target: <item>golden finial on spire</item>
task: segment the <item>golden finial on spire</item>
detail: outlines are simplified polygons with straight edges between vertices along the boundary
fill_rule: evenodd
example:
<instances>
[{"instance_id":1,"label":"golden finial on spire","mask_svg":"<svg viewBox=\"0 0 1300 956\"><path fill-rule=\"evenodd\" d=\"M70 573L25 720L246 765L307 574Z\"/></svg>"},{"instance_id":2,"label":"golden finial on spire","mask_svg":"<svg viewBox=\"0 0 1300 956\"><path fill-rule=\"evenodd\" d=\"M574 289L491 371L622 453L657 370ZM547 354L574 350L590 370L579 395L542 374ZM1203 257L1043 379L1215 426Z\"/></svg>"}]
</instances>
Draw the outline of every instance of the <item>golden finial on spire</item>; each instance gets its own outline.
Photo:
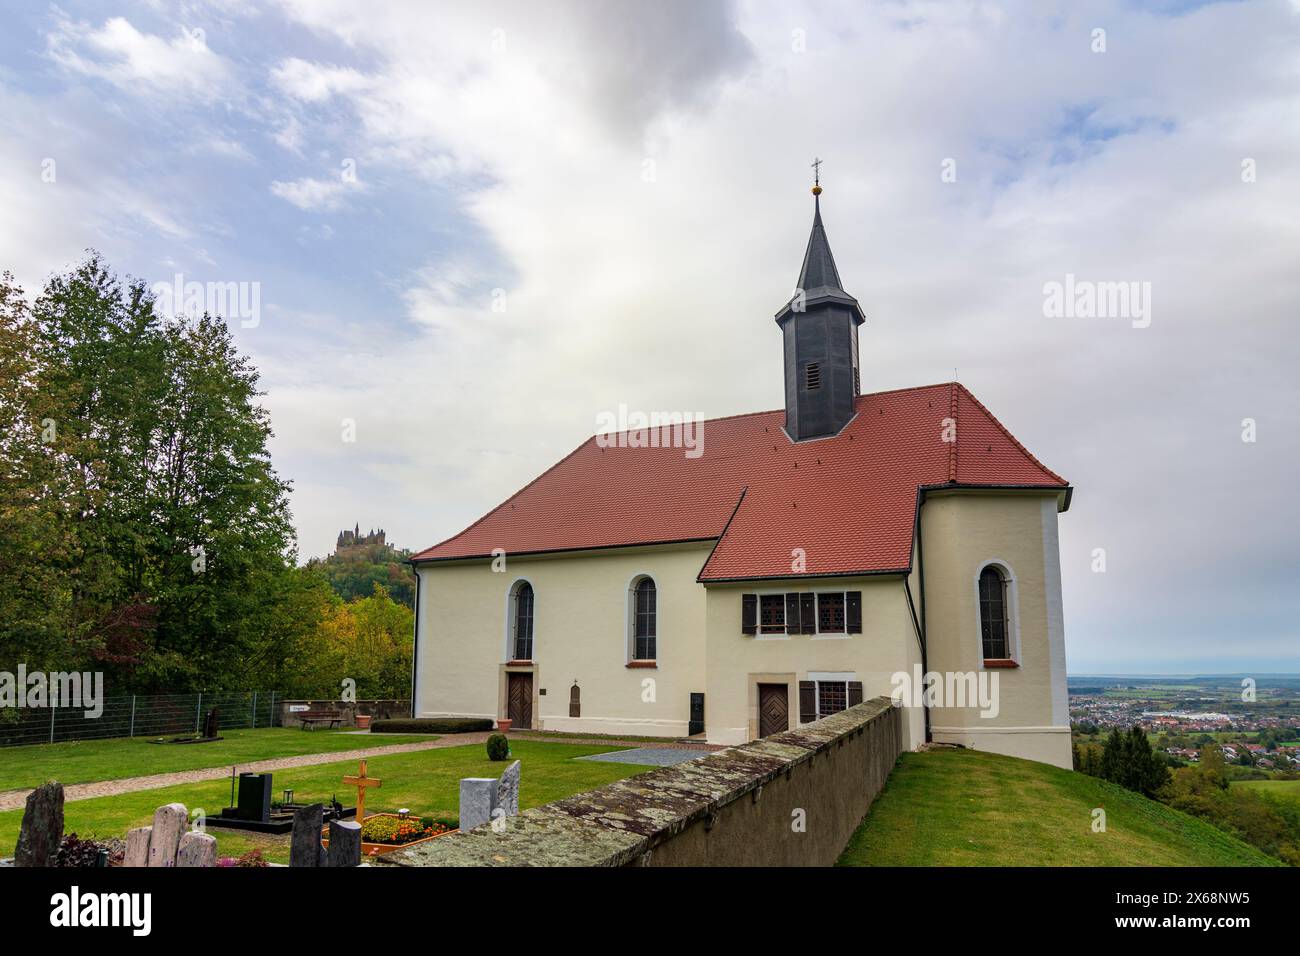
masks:
<instances>
[{"instance_id":1,"label":"golden finial on spire","mask_svg":"<svg viewBox=\"0 0 1300 956\"><path fill-rule=\"evenodd\" d=\"M819 183L819 168L823 161L816 157L811 165L815 173L815 183L812 192L814 196L819 196L822 192L822 188Z\"/></svg>"}]
</instances>

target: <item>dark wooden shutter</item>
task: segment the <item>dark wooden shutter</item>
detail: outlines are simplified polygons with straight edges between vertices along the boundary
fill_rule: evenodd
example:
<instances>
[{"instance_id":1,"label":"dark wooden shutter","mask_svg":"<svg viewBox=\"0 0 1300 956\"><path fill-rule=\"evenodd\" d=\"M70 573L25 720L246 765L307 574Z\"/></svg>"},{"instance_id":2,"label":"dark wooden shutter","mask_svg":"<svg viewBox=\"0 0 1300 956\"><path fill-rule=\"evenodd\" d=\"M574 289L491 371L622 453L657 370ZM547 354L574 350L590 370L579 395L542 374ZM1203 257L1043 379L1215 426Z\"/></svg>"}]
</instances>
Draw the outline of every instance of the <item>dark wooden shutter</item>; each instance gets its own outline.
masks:
<instances>
[{"instance_id":1,"label":"dark wooden shutter","mask_svg":"<svg viewBox=\"0 0 1300 956\"><path fill-rule=\"evenodd\" d=\"M861 591L848 591L846 595L846 629L848 633L862 633L861 597Z\"/></svg>"},{"instance_id":2,"label":"dark wooden shutter","mask_svg":"<svg viewBox=\"0 0 1300 956\"><path fill-rule=\"evenodd\" d=\"M805 634L815 634L817 618L816 603L816 596L812 593L801 593L800 598L800 610L801 632Z\"/></svg>"},{"instance_id":3,"label":"dark wooden shutter","mask_svg":"<svg viewBox=\"0 0 1300 956\"><path fill-rule=\"evenodd\" d=\"M800 605L798 593L787 593L785 598L786 604L785 610L786 618L786 631L788 635L800 633Z\"/></svg>"},{"instance_id":4,"label":"dark wooden shutter","mask_svg":"<svg viewBox=\"0 0 1300 956\"><path fill-rule=\"evenodd\" d=\"M757 634L757 594L742 594L742 632L746 634Z\"/></svg>"},{"instance_id":5,"label":"dark wooden shutter","mask_svg":"<svg viewBox=\"0 0 1300 956\"><path fill-rule=\"evenodd\" d=\"M800 720L803 723L808 723L816 720L816 686L814 681L799 681Z\"/></svg>"},{"instance_id":6,"label":"dark wooden shutter","mask_svg":"<svg viewBox=\"0 0 1300 956\"><path fill-rule=\"evenodd\" d=\"M863 683L856 681L851 681L847 683L847 706L852 707L863 702Z\"/></svg>"}]
</instances>

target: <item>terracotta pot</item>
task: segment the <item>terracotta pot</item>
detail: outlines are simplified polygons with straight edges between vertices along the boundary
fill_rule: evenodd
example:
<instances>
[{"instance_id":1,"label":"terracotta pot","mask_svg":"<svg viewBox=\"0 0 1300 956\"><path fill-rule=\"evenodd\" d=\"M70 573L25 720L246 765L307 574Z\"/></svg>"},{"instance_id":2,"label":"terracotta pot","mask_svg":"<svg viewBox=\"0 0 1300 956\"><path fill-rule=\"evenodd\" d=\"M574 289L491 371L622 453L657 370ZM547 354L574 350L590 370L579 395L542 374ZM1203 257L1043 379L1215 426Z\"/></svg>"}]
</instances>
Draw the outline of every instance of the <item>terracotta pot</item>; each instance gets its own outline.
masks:
<instances>
[{"instance_id":1,"label":"terracotta pot","mask_svg":"<svg viewBox=\"0 0 1300 956\"><path fill-rule=\"evenodd\" d=\"M371 715L358 714L356 717L356 728L363 730L369 729L371 721Z\"/></svg>"},{"instance_id":2,"label":"terracotta pot","mask_svg":"<svg viewBox=\"0 0 1300 956\"><path fill-rule=\"evenodd\" d=\"M512 719L499 719L497 722L497 730L503 734L508 732L512 724Z\"/></svg>"}]
</instances>

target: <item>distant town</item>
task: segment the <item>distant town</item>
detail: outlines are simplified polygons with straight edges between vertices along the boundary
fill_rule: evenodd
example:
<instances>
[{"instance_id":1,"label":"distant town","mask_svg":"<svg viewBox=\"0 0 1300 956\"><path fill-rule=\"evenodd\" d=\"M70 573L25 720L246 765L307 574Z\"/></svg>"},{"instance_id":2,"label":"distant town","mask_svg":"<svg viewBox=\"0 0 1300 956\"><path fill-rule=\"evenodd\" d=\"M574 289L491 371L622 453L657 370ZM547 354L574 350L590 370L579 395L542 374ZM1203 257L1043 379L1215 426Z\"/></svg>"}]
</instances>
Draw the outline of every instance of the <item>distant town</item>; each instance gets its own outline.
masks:
<instances>
[{"instance_id":1,"label":"distant town","mask_svg":"<svg viewBox=\"0 0 1300 956\"><path fill-rule=\"evenodd\" d=\"M1269 776L1300 772L1300 675L1237 675L1154 677L1124 676L1098 677L1082 676L1069 677L1070 719L1077 742L1096 742L1116 728L1124 730L1136 725L1145 730L1155 748L1165 753L1173 764L1196 764L1204 747L1218 746L1228 764L1253 768Z\"/></svg>"}]
</instances>

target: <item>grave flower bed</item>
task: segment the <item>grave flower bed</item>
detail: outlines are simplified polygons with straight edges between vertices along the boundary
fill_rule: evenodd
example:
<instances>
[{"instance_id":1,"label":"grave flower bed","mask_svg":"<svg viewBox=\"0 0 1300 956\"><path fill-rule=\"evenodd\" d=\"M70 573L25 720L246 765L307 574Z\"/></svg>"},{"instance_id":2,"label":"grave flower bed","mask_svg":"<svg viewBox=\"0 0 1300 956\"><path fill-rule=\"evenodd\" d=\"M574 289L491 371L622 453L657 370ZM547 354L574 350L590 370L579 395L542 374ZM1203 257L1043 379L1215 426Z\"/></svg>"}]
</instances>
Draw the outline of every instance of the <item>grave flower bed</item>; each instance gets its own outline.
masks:
<instances>
[{"instance_id":1,"label":"grave flower bed","mask_svg":"<svg viewBox=\"0 0 1300 956\"><path fill-rule=\"evenodd\" d=\"M381 813L367 816L362 825L362 854L368 856L381 855L413 844L430 840L454 831L446 824L434 820L413 816L402 817L396 814ZM329 846L329 832L326 826L322 832L324 846Z\"/></svg>"},{"instance_id":2,"label":"grave flower bed","mask_svg":"<svg viewBox=\"0 0 1300 956\"><path fill-rule=\"evenodd\" d=\"M409 816L405 818L386 814L370 815L362 825L362 842L401 845L447 832L449 828L445 825L434 821L426 823L419 817Z\"/></svg>"}]
</instances>

